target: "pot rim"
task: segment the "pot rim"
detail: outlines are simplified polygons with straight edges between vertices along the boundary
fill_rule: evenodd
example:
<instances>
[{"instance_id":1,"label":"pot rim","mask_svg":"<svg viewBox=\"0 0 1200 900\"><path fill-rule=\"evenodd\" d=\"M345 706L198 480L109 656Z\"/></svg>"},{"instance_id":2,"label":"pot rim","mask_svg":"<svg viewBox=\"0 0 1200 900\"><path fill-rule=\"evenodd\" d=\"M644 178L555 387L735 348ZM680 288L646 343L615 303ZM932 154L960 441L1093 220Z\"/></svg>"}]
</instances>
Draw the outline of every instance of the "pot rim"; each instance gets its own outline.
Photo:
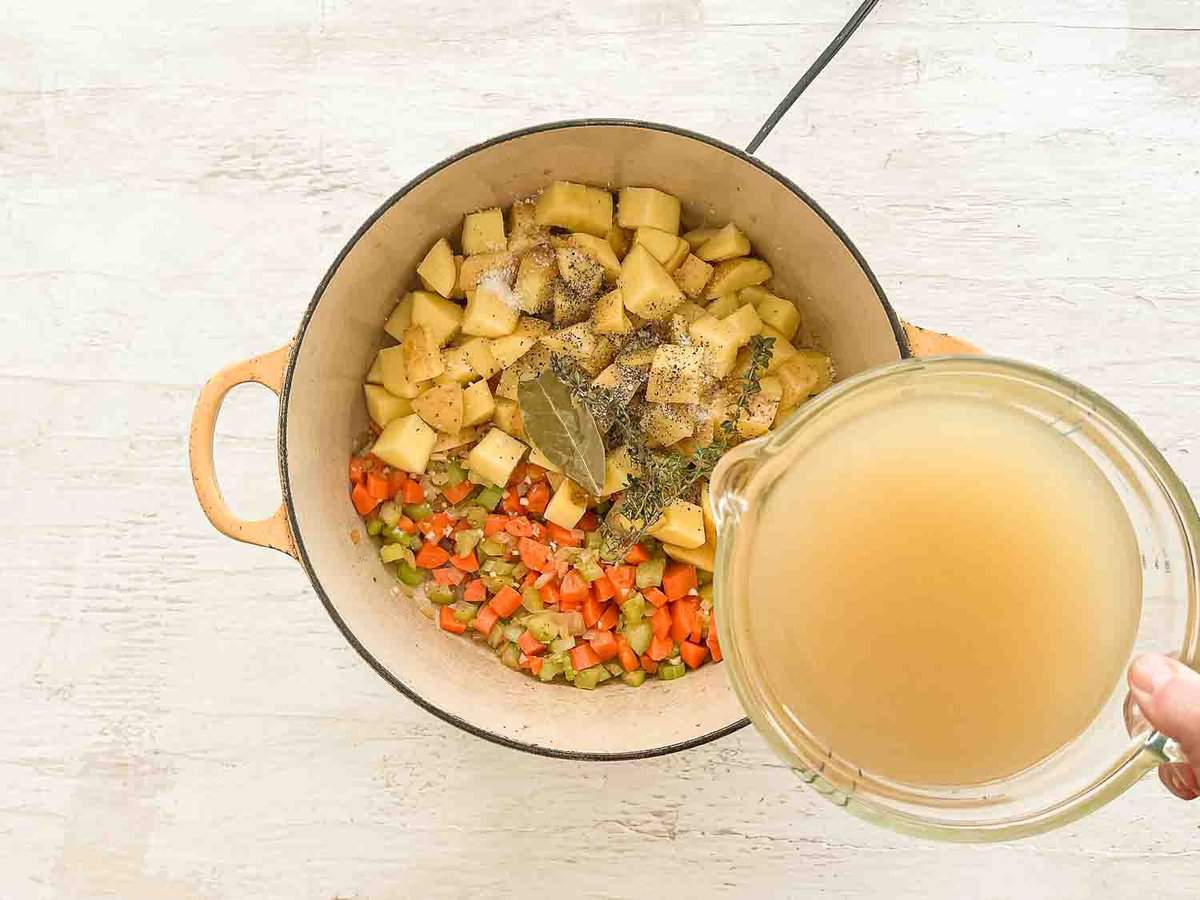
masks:
<instances>
[{"instance_id":1,"label":"pot rim","mask_svg":"<svg viewBox=\"0 0 1200 900\"><path fill-rule=\"evenodd\" d=\"M419 185L443 169L482 150L529 135L581 127L610 126L637 128L668 133L707 144L759 169L786 187L826 223L854 258L872 286L889 321L902 359L912 356L907 336L900 320L868 264L849 237L824 209L788 177L741 149L701 133L666 124L623 118L585 118L554 121L504 133L468 147L420 172L387 199L357 229L338 254L320 282L302 318L291 347L280 393L277 450L282 497L298 558L324 608L347 641L386 682L417 705L443 721L477 737L510 748L552 758L592 761L611 761L647 759L697 747L733 733L751 724L747 716L700 736L658 747L610 753L564 750L516 740L479 727L425 699L385 667L361 643L331 601L310 561L296 515L290 485L287 438L287 417L296 361L310 321L327 287L349 252L382 215Z\"/></svg>"}]
</instances>

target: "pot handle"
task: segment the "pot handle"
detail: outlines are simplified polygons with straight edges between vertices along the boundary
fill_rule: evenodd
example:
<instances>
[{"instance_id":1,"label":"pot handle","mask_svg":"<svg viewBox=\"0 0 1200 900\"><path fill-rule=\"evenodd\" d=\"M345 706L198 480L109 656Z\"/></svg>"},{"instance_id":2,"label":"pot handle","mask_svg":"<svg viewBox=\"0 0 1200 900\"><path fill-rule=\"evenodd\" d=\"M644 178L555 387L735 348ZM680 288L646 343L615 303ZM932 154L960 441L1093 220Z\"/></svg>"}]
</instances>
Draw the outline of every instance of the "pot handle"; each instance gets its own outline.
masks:
<instances>
[{"instance_id":1,"label":"pot handle","mask_svg":"<svg viewBox=\"0 0 1200 900\"><path fill-rule=\"evenodd\" d=\"M283 502L272 516L258 521L246 521L236 516L226 503L220 491L214 467L213 446L215 427L223 401L229 390L240 384L254 382L265 386L280 395L285 370L292 347L290 343L276 350L230 365L213 376L202 388L192 417L189 442L190 464L194 487L203 512L214 527L224 535L249 544L276 549L295 558L297 554Z\"/></svg>"},{"instance_id":2,"label":"pot handle","mask_svg":"<svg viewBox=\"0 0 1200 900\"><path fill-rule=\"evenodd\" d=\"M975 345L962 339L946 334L928 330L907 321L902 321L904 329L913 357L926 357L946 355L982 355L983 351Z\"/></svg>"}]
</instances>

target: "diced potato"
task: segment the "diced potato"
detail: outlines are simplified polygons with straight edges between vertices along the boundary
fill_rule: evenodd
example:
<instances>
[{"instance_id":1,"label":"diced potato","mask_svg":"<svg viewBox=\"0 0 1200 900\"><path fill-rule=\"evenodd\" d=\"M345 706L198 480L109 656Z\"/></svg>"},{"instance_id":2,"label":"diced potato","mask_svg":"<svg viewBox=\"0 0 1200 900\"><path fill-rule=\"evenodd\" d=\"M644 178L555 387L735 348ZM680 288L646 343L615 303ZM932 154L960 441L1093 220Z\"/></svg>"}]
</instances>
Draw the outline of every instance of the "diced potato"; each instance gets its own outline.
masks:
<instances>
[{"instance_id":1,"label":"diced potato","mask_svg":"<svg viewBox=\"0 0 1200 900\"><path fill-rule=\"evenodd\" d=\"M547 470L547 471L561 474L562 470L544 455L536 446L531 443L527 462Z\"/></svg>"},{"instance_id":2,"label":"diced potato","mask_svg":"<svg viewBox=\"0 0 1200 900\"><path fill-rule=\"evenodd\" d=\"M590 316L593 306L593 301L591 295L577 293L568 289L564 282L557 280L553 287L552 295L553 317L554 324L558 326L572 325L584 321Z\"/></svg>"},{"instance_id":3,"label":"diced potato","mask_svg":"<svg viewBox=\"0 0 1200 900\"><path fill-rule=\"evenodd\" d=\"M536 205L531 199L512 203L509 214L508 239L508 251L515 253L521 253L549 239L549 230L536 223Z\"/></svg>"},{"instance_id":4,"label":"diced potato","mask_svg":"<svg viewBox=\"0 0 1200 900\"><path fill-rule=\"evenodd\" d=\"M459 432L463 426L464 408L463 388L456 384L441 384L429 388L412 401L413 410L428 424L441 432L452 434Z\"/></svg>"},{"instance_id":5,"label":"diced potato","mask_svg":"<svg viewBox=\"0 0 1200 900\"><path fill-rule=\"evenodd\" d=\"M699 227L686 233L682 236L689 244L690 248L693 253L701 246L718 233L721 229L717 227Z\"/></svg>"},{"instance_id":6,"label":"diced potato","mask_svg":"<svg viewBox=\"0 0 1200 900\"><path fill-rule=\"evenodd\" d=\"M607 241L618 259L623 259L630 247L632 242L632 233L628 230L617 226L613 226L605 237Z\"/></svg>"},{"instance_id":7,"label":"diced potato","mask_svg":"<svg viewBox=\"0 0 1200 900\"><path fill-rule=\"evenodd\" d=\"M833 372L832 361L828 355L814 350L799 350L776 368L775 374L782 386L782 408L788 409L795 407L809 397L829 387L833 382Z\"/></svg>"},{"instance_id":8,"label":"diced potato","mask_svg":"<svg viewBox=\"0 0 1200 900\"><path fill-rule=\"evenodd\" d=\"M506 251L507 245L505 234L503 214L499 206L486 210L469 214L464 218L461 245L464 254L468 256Z\"/></svg>"},{"instance_id":9,"label":"diced potato","mask_svg":"<svg viewBox=\"0 0 1200 900\"><path fill-rule=\"evenodd\" d=\"M681 205L679 199L674 196L653 188L627 187L619 190L618 217L618 224L624 228L634 229L645 226L678 235L680 223Z\"/></svg>"},{"instance_id":10,"label":"diced potato","mask_svg":"<svg viewBox=\"0 0 1200 900\"><path fill-rule=\"evenodd\" d=\"M615 401L623 405L629 403L648 378L648 368L628 366L620 362L612 362L600 371L593 380L592 385L612 390Z\"/></svg>"},{"instance_id":11,"label":"diced potato","mask_svg":"<svg viewBox=\"0 0 1200 900\"><path fill-rule=\"evenodd\" d=\"M491 377L500 371L503 367L493 354L490 345L490 340L479 337L473 337L462 343L462 348L471 367L478 377L486 379Z\"/></svg>"},{"instance_id":12,"label":"diced potato","mask_svg":"<svg viewBox=\"0 0 1200 900\"><path fill-rule=\"evenodd\" d=\"M549 311L552 307L552 288L558 272L555 253L548 247L539 246L526 253L521 259L517 273L514 290L521 310L527 313L541 313Z\"/></svg>"},{"instance_id":13,"label":"diced potato","mask_svg":"<svg viewBox=\"0 0 1200 900\"><path fill-rule=\"evenodd\" d=\"M743 305L739 302L737 293L729 293L715 299L710 302L705 310L711 315L721 319L725 318L733 313Z\"/></svg>"},{"instance_id":14,"label":"diced potato","mask_svg":"<svg viewBox=\"0 0 1200 900\"><path fill-rule=\"evenodd\" d=\"M478 380L464 389L463 396L462 426L471 426L483 423L491 419L495 411L495 402L488 384L487 380Z\"/></svg>"},{"instance_id":15,"label":"diced potato","mask_svg":"<svg viewBox=\"0 0 1200 900\"><path fill-rule=\"evenodd\" d=\"M683 300L683 293L663 267L642 244L634 244L623 261L620 282L623 301L627 310L646 319L654 320L666 318Z\"/></svg>"},{"instance_id":16,"label":"diced potato","mask_svg":"<svg viewBox=\"0 0 1200 900\"><path fill-rule=\"evenodd\" d=\"M445 238L441 238L433 245L417 268L417 274L425 288L447 298L452 296L457 279L457 270L454 259L454 255L449 243Z\"/></svg>"},{"instance_id":17,"label":"diced potato","mask_svg":"<svg viewBox=\"0 0 1200 900\"><path fill-rule=\"evenodd\" d=\"M706 298L713 299L729 293L734 293L746 287L760 284L770 279L772 273L769 265L762 260L755 258L740 258L721 262L717 265L705 291Z\"/></svg>"},{"instance_id":18,"label":"diced potato","mask_svg":"<svg viewBox=\"0 0 1200 900\"><path fill-rule=\"evenodd\" d=\"M575 233L569 236L570 244L580 249L603 267L605 281L615 283L620 274L620 262L612 247L606 239L583 233ZM562 265L560 260L559 267L561 273Z\"/></svg>"},{"instance_id":19,"label":"diced potato","mask_svg":"<svg viewBox=\"0 0 1200 900\"><path fill-rule=\"evenodd\" d=\"M429 427L420 417L414 413L392 421L386 426L370 450L386 463L411 474L423 474L437 439L435 430Z\"/></svg>"},{"instance_id":20,"label":"diced potato","mask_svg":"<svg viewBox=\"0 0 1200 900\"><path fill-rule=\"evenodd\" d=\"M775 419L781 403L782 389L780 380L771 376L766 376L761 379L759 392L749 398L747 409L737 420L737 431L742 438L753 438L766 433Z\"/></svg>"},{"instance_id":21,"label":"diced potato","mask_svg":"<svg viewBox=\"0 0 1200 900\"><path fill-rule=\"evenodd\" d=\"M383 380L382 367L377 353L365 377L366 382L372 384L383 385Z\"/></svg>"},{"instance_id":22,"label":"diced potato","mask_svg":"<svg viewBox=\"0 0 1200 900\"><path fill-rule=\"evenodd\" d=\"M536 345L539 339L550 332L552 326L541 320L523 315L512 334L494 339L490 342L491 352L502 369L510 366Z\"/></svg>"},{"instance_id":23,"label":"diced potato","mask_svg":"<svg viewBox=\"0 0 1200 900\"><path fill-rule=\"evenodd\" d=\"M400 299L384 326L384 330L396 341L402 341L405 332L411 323L414 304L414 292L408 292Z\"/></svg>"},{"instance_id":24,"label":"diced potato","mask_svg":"<svg viewBox=\"0 0 1200 900\"><path fill-rule=\"evenodd\" d=\"M707 481L701 481L701 489L700 504L703 516L706 543L714 546L717 541L717 533L709 485Z\"/></svg>"},{"instance_id":25,"label":"diced potato","mask_svg":"<svg viewBox=\"0 0 1200 900\"><path fill-rule=\"evenodd\" d=\"M618 360L621 364L646 370L647 374L656 352L656 346L651 346L634 349L625 350L620 353Z\"/></svg>"},{"instance_id":26,"label":"diced potato","mask_svg":"<svg viewBox=\"0 0 1200 900\"><path fill-rule=\"evenodd\" d=\"M700 297L712 274L713 270L712 266L692 254L688 253L679 268L675 270L673 278L685 295L694 298Z\"/></svg>"},{"instance_id":27,"label":"diced potato","mask_svg":"<svg viewBox=\"0 0 1200 900\"><path fill-rule=\"evenodd\" d=\"M696 426L696 408L689 404L649 403L640 419L640 424L646 436L648 447L668 447L694 434Z\"/></svg>"},{"instance_id":28,"label":"diced potato","mask_svg":"<svg viewBox=\"0 0 1200 900\"><path fill-rule=\"evenodd\" d=\"M688 330L693 341L706 351L705 364L708 374L717 379L724 378L733 370L740 344L738 332L727 324L728 320L721 320L707 315L692 324Z\"/></svg>"},{"instance_id":29,"label":"diced potato","mask_svg":"<svg viewBox=\"0 0 1200 900\"><path fill-rule=\"evenodd\" d=\"M664 344L656 348L646 392L647 399L656 403L698 403L704 384L706 355L701 347Z\"/></svg>"},{"instance_id":30,"label":"diced potato","mask_svg":"<svg viewBox=\"0 0 1200 900\"><path fill-rule=\"evenodd\" d=\"M478 377L472 365L466 345L448 347L441 355L444 366L444 372L437 378L438 382L463 384L474 380Z\"/></svg>"},{"instance_id":31,"label":"diced potato","mask_svg":"<svg viewBox=\"0 0 1200 900\"><path fill-rule=\"evenodd\" d=\"M604 267L595 259L591 253L577 246L566 246L556 249L557 270L568 290L578 296L591 298L599 291L605 274Z\"/></svg>"},{"instance_id":32,"label":"diced potato","mask_svg":"<svg viewBox=\"0 0 1200 900\"><path fill-rule=\"evenodd\" d=\"M586 359L592 355L596 348L597 337L592 331L589 323L582 322L570 327L551 332L541 337L541 343L552 353L561 354L578 361Z\"/></svg>"},{"instance_id":33,"label":"diced potato","mask_svg":"<svg viewBox=\"0 0 1200 900\"><path fill-rule=\"evenodd\" d=\"M775 296L768 290L760 286L751 286L740 289L737 294L739 302L743 305L751 305L756 308L762 300Z\"/></svg>"},{"instance_id":34,"label":"diced potato","mask_svg":"<svg viewBox=\"0 0 1200 900\"><path fill-rule=\"evenodd\" d=\"M463 295L476 289L482 280L486 278L502 281L511 286L518 270L517 258L513 253L500 252L469 257L464 260L459 272L459 287Z\"/></svg>"},{"instance_id":35,"label":"diced potato","mask_svg":"<svg viewBox=\"0 0 1200 900\"><path fill-rule=\"evenodd\" d=\"M574 528L586 511L589 498L588 494L570 479L564 479L555 492L544 513L544 519L563 528Z\"/></svg>"},{"instance_id":36,"label":"diced potato","mask_svg":"<svg viewBox=\"0 0 1200 900\"><path fill-rule=\"evenodd\" d=\"M517 362L505 369L502 373L495 390L495 396L517 401L520 382L536 379L548 365L550 358L550 352L543 346L537 345L520 358Z\"/></svg>"},{"instance_id":37,"label":"diced potato","mask_svg":"<svg viewBox=\"0 0 1200 900\"><path fill-rule=\"evenodd\" d=\"M725 325L738 337L738 346L746 344L752 336L759 334L763 326L763 320L759 318L754 306L746 305L740 307L722 320Z\"/></svg>"},{"instance_id":38,"label":"diced potato","mask_svg":"<svg viewBox=\"0 0 1200 900\"><path fill-rule=\"evenodd\" d=\"M437 433L437 440L433 449L433 453L443 453L473 443L478 435L478 429L465 427L460 431L453 434Z\"/></svg>"},{"instance_id":39,"label":"diced potato","mask_svg":"<svg viewBox=\"0 0 1200 900\"><path fill-rule=\"evenodd\" d=\"M495 398L495 409L492 419L496 426L508 433L519 438L525 438L525 432L522 414L518 403L514 399L500 398Z\"/></svg>"},{"instance_id":40,"label":"diced potato","mask_svg":"<svg viewBox=\"0 0 1200 900\"><path fill-rule=\"evenodd\" d=\"M729 223L711 237L695 251L697 256L708 262L717 262L747 256L751 249L749 240L733 223Z\"/></svg>"},{"instance_id":41,"label":"diced potato","mask_svg":"<svg viewBox=\"0 0 1200 900\"><path fill-rule=\"evenodd\" d=\"M675 234L644 226L638 228L634 234L633 243L643 245L668 272L672 271L671 261L679 254L681 243L684 248L684 257L687 253L686 242Z\"/></svg>"},{"instance_id":42,"label":"diced potato","mask_svg":"<svg viewBox=\"0 0 1200 900\"><path fill-rule=\"evenodd\" d=\"M465 299L465 292L462 286L462 270L464 262L464 257L456 254L453 258L455 269L455 282L450 297L454 299Z\"/></svg>"},{"instance_id":43,"label":"diced potato","mask_svg":"<svg viewBox=\"0 0 1200 900\"><path fill-rule=\"evenodd\" d=\"M412 309L412 324L422 326L427 330L438 347L443 346L458 333L463 317L463 308L454 302L427 291L417 291L412 293L413 302Z\"/></svg>"},{"instance_id":44,"label":"diced potato","mask_svg":"<svg viewBox=\"0 0 1200 900\"><path fill-rule=\"evenodd\" d=\"M499 428L492 428L472 449L468 455L467 464L470 471L496 485L502 486L506 485L513 470L520 461L527 449L526 445Z\"/></svg>"},{"instance_id":45,"label":"diced potato","mask_svg":"<svg viewBox=\"0 0 1200 900\"><path fill-rule=\"evenodd\" d=\"M604 335L596 335L593 350L586 358L579 360L580 367L590 375L596 376L612 362L616 354L616 347L610 338Z\"/></svg>"},{"instance_id":46,"label":"diced potato","mask_svg":"<svg viewBox=\"0 0 1200 900\"><path fill-rule=\"evenodd\" d=\"M466 311L462 319L462 329L464 334L493 338L501 337L513 333L519 320L520 313L516 298L511 289L505 285L488 279L481 282L474 292L469 292Z\"/></svg>"},{"instance_id":47,"label":"diced potato","mask_svg":"<svg viewBox=\"0 0 1200 900\"><path fill-rule=\"evenodd\" d=\"M535 217L537 224L544 226L555 226L604 238L613 225L613 207L612 196L607 190L565 181L556 181L544 189L536 204Z\"/></svg>"},{"instance_id":48,"label":"diced potato","mask_svg":"<svg viewBox=\"0 0 1200 900\"><path fill-rule=\"evenodd\" d=\"M366 406L370 417L380 428L385 428L391 421L412 413L412 404L409 399L398 397L392 394L382 387L374 384L364 384Z\"/></svg>"},{"instance_id":49,"label":"diced potato","mask_svg":"<svg viewBox=\"0 0 1200 900\"><path fill-rule=\"evenodd\" d=\"M407 377L404 361L404 351L402 345L379 350L378 358L381 366L383 385L391 394L402 398L411 399L418 395L421 389L419 385Z\"/></svg>"},{"instance_id":50,"label":"diced potato","mask_svg":"<svg viewBox=\"0 0 1200 900\"><path fill-rule=\"evenodd\" d=\"M767 369L768 374L772 374L788 359L798 352L788 339L769 325L764 324L760 332L761 336L774 338L771 361Z\"/></svg>"},{"instance_id":51,"label":"diced potato","mask_svg":"<svg viewBox=\"0 0 1200 900\"><path fill-rule=\"evenodd\" d=\"M757 314L763 323L775 329L782 334L790 341L796 336L800 323L800 314L794 303L786 299L774 296L770 296L761 300L757 306Z\"/></svg>"},{"instance_id":52,"label":"diced potato","mask_svg":"<svg viewBox=\"0 0 1200 900\"><path fill-rule=\"evenodd\" d=\"M709 572L715 571L715 556L716 548L714 544L707 542L698 548L687 548L672 544L664 543L663 550L668 557L676 561L692 565Z\"/></svg>"},{"instance_id":53,"label":"diced potato","mask_svg":"<svg viewBox=\"0 0 1200 900\"><path fill-rule=\"evenodd\" d=\"M625 488L631 476L637 474L639 470L632 458L627 446L622 445L609 452L606 456L605 471L605 479L602 491L602 496L608 496Z\"/></svg>"},{"instance_id":54,"label":"diced potato","mask_svg":"<svg viewBox=\"0 0 1200 900\"><path fill-rule=\"evenodd\" d=\"M438 345L427 328L422 325L414 324L406 331L401 345L404 351L404 361L406 373L409 380L419 382L430 380L442 374L445 367Z\"/></svg>"},{"instance_id":55,"label":"diced potato","mask_svg":"<svg viewBox=\"0 0 1200 900\"><path fill-rule=\"evenodd\" d=\"M596 303L591 316L592 330L598 334L624 334L633 330L632 324L625 312L620 289L618 288L602 296Z\"/></svg>"},{"instance_id":56,"label":"diced potato","mask_svg":"<svg viewBox=\"0 0 1200 900\"><path fill-rule=\"evenodd\" d=\"M676 500L665 509L661 517L647 532L665 544L670 544L687 549L701 547L705 542L703 515L700 507L687 501Z\"/></svg>"}]
</instances>

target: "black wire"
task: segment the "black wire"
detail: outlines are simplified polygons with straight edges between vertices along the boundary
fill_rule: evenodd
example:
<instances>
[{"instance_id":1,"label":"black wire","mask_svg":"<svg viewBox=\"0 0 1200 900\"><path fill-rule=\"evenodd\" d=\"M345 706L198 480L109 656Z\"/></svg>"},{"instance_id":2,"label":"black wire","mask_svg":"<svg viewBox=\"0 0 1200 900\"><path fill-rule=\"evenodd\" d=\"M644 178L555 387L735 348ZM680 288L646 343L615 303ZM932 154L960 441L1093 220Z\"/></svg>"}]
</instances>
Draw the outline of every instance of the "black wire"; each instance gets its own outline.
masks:
<instances>
[{"instance_id":1,"label":"black wire","mask_svg":"<svg viewBox=\"0 0 1200 900\"><path fill-rule=\"evenodd\" d=\"M816 78L839 51L875 6L879 0L865 0L833 40L817 58L768 117L746 148L747 152L753 154L802 93Z\"/></svg>"}]
</instances>

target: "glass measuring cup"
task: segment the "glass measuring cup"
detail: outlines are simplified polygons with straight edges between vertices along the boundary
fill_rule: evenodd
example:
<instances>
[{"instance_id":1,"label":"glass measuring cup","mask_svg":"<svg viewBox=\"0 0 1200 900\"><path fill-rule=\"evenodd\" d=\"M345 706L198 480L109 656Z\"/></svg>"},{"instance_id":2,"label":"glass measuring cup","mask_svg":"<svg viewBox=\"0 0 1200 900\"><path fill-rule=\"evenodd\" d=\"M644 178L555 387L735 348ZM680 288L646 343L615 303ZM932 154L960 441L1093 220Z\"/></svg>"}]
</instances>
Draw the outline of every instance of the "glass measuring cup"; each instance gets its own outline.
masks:
<instances>
[{"instance_id":1,"label":"glass measuring cup","mask_svg":"<svg viewBox=\"0 0 1200 900\"><path fill-rule=\"evenodd\" d=\"M1088 728L1040 761L1015 774L979 784L937 785L903 783L865 769L826 746L805 726L803 710L787 709L766 677L762 661L756 658L748 624L753 601L747 549L757 536L756 511L786 466L803 464L804 450L856 415L909 389L937 396L981 398L1040 419L1087 454L1110 483L1130 519L1142 561L1142 604L1131 656L1150 651L1175 653L1182 662L1195 667L1200 643L1197 540L1200 520L1185 488L1150 441L1129 418L1093 392L1052 373L1021 363L987 358L949 357L909 360L861 374L838 385L807 404L776 432L738 447L723 458L711 480L712 499L719 535L715 582L716 610L731 680L752 721L776 751L807 782L833 802L872 822L927 838L962 841L992 841L1028 836L1062 825L1107 803L1160 763L1182 759L1176 745L1135 716L1127 716L1125 683L1117 684Z\"/></svg>"}]
</instances>

